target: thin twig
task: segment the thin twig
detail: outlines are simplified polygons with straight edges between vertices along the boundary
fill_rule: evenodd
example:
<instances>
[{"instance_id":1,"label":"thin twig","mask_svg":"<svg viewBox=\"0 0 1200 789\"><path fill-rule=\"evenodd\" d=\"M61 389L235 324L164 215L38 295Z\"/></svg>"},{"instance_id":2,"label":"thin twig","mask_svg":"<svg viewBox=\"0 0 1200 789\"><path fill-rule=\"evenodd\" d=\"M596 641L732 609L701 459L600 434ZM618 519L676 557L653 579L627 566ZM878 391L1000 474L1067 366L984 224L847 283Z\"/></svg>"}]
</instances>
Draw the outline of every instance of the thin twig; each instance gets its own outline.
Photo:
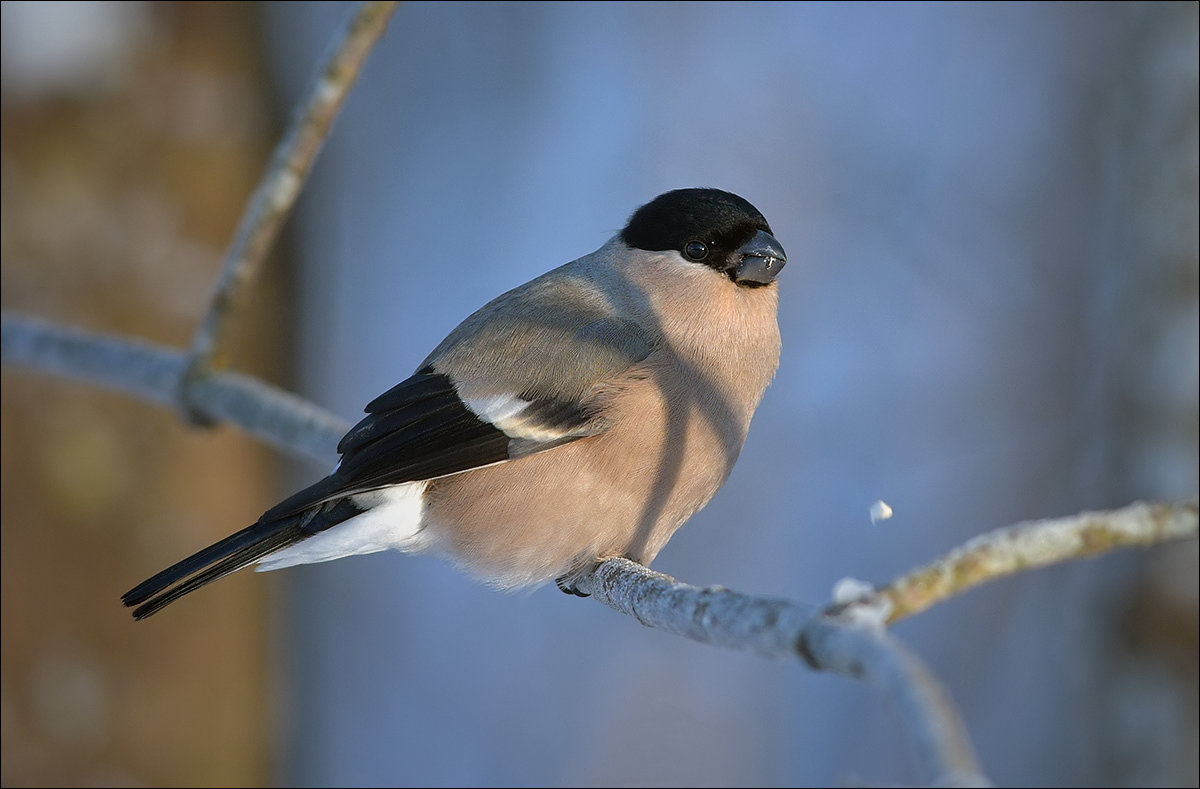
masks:
<instances>
[{"instance_id":1,"label":"thin twig","mask_svg":"<svg viewBox=\"0 0 1200 789\"><path fill-rule=\"evenodd\" d=\"M888 623L922 612L933 605L978 585L1022 571L1098 554L1125 547L1144 547L1171 540L1195 538L1198 530L1197 499L1185 502L1171 503L1135 503L1121 509L1104 512L1087 512L1064 518L1025 522L980 535L929 564L909 572L873 592L868 598L885 600L890 609Z\"/></svg>"},{"instance_id":2,"label":"thin twig","mask_svg":"<svg viewBox=\"0 0 1200 789\"><path fill-rule=\"evenodd\" d=\"M220 346L229 315L238 301L246 284L260 267L300 192L348 92L355 82L368 55L383 33L397 2L363 2L355 11L320 63L305 100L299 104L287 130L274 152L261 181L247 204L232 242L225 255L221 274L207 312L193 336L183 388L202 370L209 367ZM180 391L189 409L195 398L188 391Z\"/></svg>"},{"instance_id":3,"label":"thin twig","mask_svg":"<svg viewBox=\"0 0 1200 789\"><path fill-rule=\"evenodd\" d=\"M146 401L173 408L177 405L177 384L188 362L185 353L141 341L76 330L32 319L0 314L0 357L5 365L15 364L124 391ZM330 466L335 457L334 448L347 428L346 423L304 400L247 375L228 372L206 372L194 378L194 404L203 418L214 423L229 423L281 450Z\"/></svg>"},{"instance_id":4,"label":"thin twig","mask_svg":"<svg viewBox=\"0 0 1200 789\"><path fill-rule=\"evenodd\" d=\"M872 683L890 698L898 714L916 760L921 782L928 786L954 786L977 787L991 785L979 767L962 717L946 689L938 682L925 664L881 626L878 619L858 620L823 616L814 618L801 637L802 648L812 667L846 676L864 679Z\"/></svg>"}]
</instances>

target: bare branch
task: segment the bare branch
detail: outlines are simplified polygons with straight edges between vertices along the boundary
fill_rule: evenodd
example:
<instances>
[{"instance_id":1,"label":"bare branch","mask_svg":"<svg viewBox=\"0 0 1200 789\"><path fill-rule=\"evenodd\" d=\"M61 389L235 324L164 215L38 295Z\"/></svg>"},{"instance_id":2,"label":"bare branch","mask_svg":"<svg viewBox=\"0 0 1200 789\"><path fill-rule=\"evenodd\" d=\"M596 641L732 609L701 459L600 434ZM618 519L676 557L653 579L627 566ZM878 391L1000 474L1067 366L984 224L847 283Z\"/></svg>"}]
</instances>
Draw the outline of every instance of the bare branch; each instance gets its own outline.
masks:
<instances>
[{"instance_id":1,"label":"bare branch","mask_svg":"<svg viewBox=\"0 0 1200 789\"><path fill-rule=\"evenodd\" d=\"M835 617L785 599L751 596L718 587L701 588L682 583L623 558L609 559L577 582L577 588L618 611L634 617L647 626L665 630L705 643L748 650L769 658L804 659L812 668L870 681L891 697L911 741L924 782L940 786L988 786L977 764L962 720L949 696L923 664L882 629L882 611L875 615L863 605L847 608Z\"/></svg>"},{"instance_id":2,"label":"bare branch","mask_svg":"<svg viewBox=\"0 0 1200 789\"><path fill-rule=\"evenodd\" d=\"M986 581L1024 570L1131 546L1143 546L1197 536L1197 501L1175 504L1137 504L1115 511L1021 524L977 537L937 562L906 575L862 599L829 607L824 613L783 599L749 596L717 587L700 588L684 584L625 559L609 559L575 585L579 590L647 625L711 644L749 650L771 658L803 657L813 668L869 680L887 693L901 713L924 780L933 785L988 785L977 765L962 719L948 695L920 661L886 633L882 626Z\"/></svg>"},{"instance_id":3,"label":"bare branch","mask_svg":"<svg viewBox=\"0 0 1200 789\"><path fill-rule=\"evenodd\" d=\"M798 656L796 638L812 618L820 613L816 607L803 606L787 599L744 595L718 586L701 588L684 584L627 559L613 558L602 563L590 574L580 578L575 588L617 610L634 617L644 625L674 633L705 643L751 651L768 658L794 658Z\"/></svg>"},{"instance_id":4,"label":"bare branch","mask_svg":"<svg viewBox=\"0 0 1200 789\"><path fill-rule=\"evenodd\" d=\"M749 596L719 587L697 588L623 559L609 559L576 583L579 590L645 624L709 644L748 650L769 658L802 658L814 668L871 681L889 695L900 713L925 780L936 785L985 785L959 715L947 694L922 663L885 632L884 625L987 580L1028 569L1119 548L1190 537L1197 534L1197 501L1178 504L1136 504L1116 511L1022 524L977 537L933 564L909 574L858 601L839 604L823 611L779 598ZM6 364L18 364L111 387L168 407L175 406L179 379L188 364L185 354L143 342L71 330L32 319L0 316L0 358ZM285 451L327 462L346 424L296 397L241 374L203 372L193 381L195 402L203 418L233 424Z\"/></svg>"},{"instance_id":5,"label":"bare branch","mask_svg":"<svg viewBox=\"0 0 1200 789\"><path fill-rule=\"evenodd\" d=\"M304 185L331 126L373 46L383 33L397 2L364 2L357 9L318 67L306 99L300 104L276 149L260 183L249 201L223 263L222 272L207 312L194 335L189 358L188 383L193 372L209 367L220 344L226 320L246 284L261 265ZM187 400L193 400L191 393L185 392Z\"/></svg>"},{"instance_id":6,"label":"bare branch","mask_svg":"<svg viewBox=\"0 0 1200 789\"><path fill-rule=\"evenodd\" d=\"M983 583L1019 572L1126 547L1144 547L1171 540L1197 537L1197 498L1187 502L1146 504L1137 503L1109 512L1087 512L1065 518L1027 522L996 530L976 537L931 563L905 574L875 591L869 599L886 600L890 607L888 623L919 613L935 604Z\"/></svg>"},{"instance_id":7,"label":"bare branch","mask_svg":"<svg viewBox=\"0 0 1200 789\"><path fill-rule=\"evenodd\" d=\"M132 394L141 399L170 408L177 406L178 382L188 363L185 353L137 340L80 331L7 314L0 316L0 359L6 365L20 365L55 375L87 381ZM334 458L334 449L347 424L304 400L244 374L225 372L202 372L192 382L195 409L209 422L228 422L278 449L328 465Z\"/></svg>"}]
</instances>

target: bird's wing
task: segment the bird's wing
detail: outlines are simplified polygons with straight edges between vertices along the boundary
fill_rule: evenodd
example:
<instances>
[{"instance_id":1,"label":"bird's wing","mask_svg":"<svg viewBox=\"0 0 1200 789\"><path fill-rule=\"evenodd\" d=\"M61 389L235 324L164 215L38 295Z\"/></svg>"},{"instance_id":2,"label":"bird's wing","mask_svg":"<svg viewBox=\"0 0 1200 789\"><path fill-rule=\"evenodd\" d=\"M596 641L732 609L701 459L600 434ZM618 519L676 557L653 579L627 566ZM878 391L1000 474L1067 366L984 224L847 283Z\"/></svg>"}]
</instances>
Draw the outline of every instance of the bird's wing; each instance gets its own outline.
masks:
<instances>
[{"instance_id":1,"label":"bird's wing","mask_svg":"<svg viewBox=\"0 0 1200 789\"><path fill-rule=\"evenodd\" d=\"M551 386L502 380L498 385L495 378L508 378L516 367L533 364L511 348L500 362L505 373L483 382L469 379L458 380L454 372L439 372L436 360L366 405L367 415L342 438L337 448L343 459L330 477L282 501L263 516L270 519L296 514L321 503L381 487L441 477L530 455L605 430L604 413L589 394L650 354L655 345L635 322L607 316L581 326L566 343L539 344L537 371L559 370ZM562 385L569 372L571 385ZM596 353L598 343L606 352Z\"/></svg>"},{"instance_id":2,"label":"bird's wing","mask_svg":"<svg viewBox=\"0 0 1200 789\"><path fill-rule=\"evenodd\" d=\"M566 342L554 342L536 351L521 351L522 333L510 331L508 341L488 350L509 350L508 361L475 355L473 359L503 372L497 381L483 381L479 369L464 370L450 361L440 373L437 352L419 371L366 405L367 415L340 440L341 463L331 475L291 496L263 514L256 523L158 573L125 594L122 599L141 620L185 594L363 512L350 496L369 490L449 475L525 456L604 431L604 415L585 395L653 352L654 343L636 324L620 318L606 317L584 322ZM523 388L508 383L519 365L531 363L530 355L539 366ZM456 370L464 376L464 386L455 380ZM558 371L558 377L545 378L545 371Z\"/></svg>"}]
</instances>

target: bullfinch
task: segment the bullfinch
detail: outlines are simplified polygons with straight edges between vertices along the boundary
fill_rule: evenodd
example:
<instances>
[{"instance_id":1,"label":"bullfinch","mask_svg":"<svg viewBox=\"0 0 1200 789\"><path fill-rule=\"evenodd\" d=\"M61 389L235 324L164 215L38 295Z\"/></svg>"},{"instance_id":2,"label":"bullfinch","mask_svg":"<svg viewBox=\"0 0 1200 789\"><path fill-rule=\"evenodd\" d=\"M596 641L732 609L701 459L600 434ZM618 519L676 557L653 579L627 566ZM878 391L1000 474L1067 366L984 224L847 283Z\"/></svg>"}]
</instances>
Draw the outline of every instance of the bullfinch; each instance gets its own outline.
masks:
<instances>
[{"instance_id":1,"label":"bullfinch","mask_svg":"<svg viewBox=\"0 0 1200 789\"><path fill-rule=\"evenodd\" d=\"M754 412L777 369L781 343L777 321L778 275L787 257L762 214L750 202L725 190L694 188L669 191L636 210L622 230L598 249L498 296L462 322L421 363L414 374L365 405L366 415L336 446L342 460L330 475L270 508L253 524L156 574L122 596L140 620L182 596L247 565L268 570L390 549L438 553L497 587L512 588L554 580L566 592L605 558L622 556L648 565L680 525L706 504L727 478L742 447Z\"/></svg>"}]
</instances>

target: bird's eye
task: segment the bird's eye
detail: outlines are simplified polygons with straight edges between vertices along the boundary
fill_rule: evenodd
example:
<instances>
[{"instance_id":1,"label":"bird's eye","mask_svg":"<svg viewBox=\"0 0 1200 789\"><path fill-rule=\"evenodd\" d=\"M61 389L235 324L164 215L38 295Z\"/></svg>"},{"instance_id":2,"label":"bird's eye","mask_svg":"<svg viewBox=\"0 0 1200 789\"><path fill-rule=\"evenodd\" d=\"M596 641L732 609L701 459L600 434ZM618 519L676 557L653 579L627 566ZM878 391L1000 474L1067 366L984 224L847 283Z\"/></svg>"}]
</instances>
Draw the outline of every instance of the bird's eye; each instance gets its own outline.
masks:
<instances>
[{"instance_id":1,"label":"bird's eye","mask_svg":"<svg viewBox=\"0 0 1200 789\"><path fill-rule=\"evenodd\" d=\"M698 261L705 259L709 253L709 248L704 242L697 240L686 242L683 249L684 254L689 260Z\"/></svg>"}]
</instances>

